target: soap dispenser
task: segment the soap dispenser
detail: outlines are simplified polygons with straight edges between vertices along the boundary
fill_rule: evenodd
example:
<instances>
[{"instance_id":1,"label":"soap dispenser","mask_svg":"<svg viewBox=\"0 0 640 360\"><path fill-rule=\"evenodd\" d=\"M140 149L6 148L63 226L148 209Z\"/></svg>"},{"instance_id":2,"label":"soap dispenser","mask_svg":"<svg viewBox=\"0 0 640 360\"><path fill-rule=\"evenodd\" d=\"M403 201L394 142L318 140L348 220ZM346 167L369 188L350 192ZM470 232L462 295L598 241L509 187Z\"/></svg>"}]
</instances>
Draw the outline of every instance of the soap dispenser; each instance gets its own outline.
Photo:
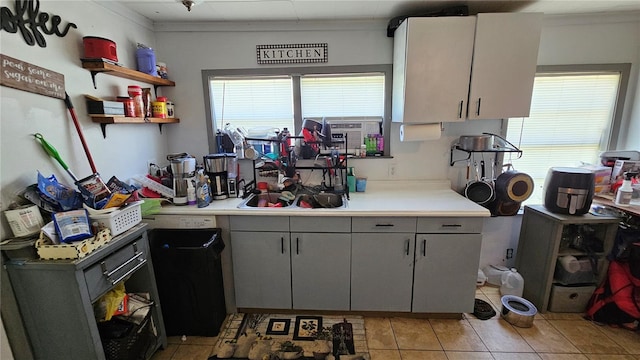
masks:
<instances>
[{"instance_id":1,"label":"soap dispenser","mask_svg":"<svg viewBox=\"0 0 640 360\"><path fill-rule=\"evenodd\" d=\"M626 172L624 174L624 178L622 186L618 189L615 200L615 205L626 206L630 205L630 202L632 197L633 189L631 185L632 183L632 178L638 173Z\"/></svg>"}]
</instances>

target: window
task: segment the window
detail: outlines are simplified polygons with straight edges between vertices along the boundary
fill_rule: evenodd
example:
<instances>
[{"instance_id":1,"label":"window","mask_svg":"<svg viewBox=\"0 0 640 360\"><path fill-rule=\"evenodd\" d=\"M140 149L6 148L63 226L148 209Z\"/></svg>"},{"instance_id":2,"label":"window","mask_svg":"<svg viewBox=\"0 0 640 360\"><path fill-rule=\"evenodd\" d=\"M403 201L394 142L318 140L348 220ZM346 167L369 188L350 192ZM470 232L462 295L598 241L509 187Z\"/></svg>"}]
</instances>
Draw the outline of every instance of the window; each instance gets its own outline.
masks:
<instances>
[{"instance_id":1,"label":"window","mask_svg":"<svg viewBox=\"0 0 640 360\"><path fill-rule=\"evenodd\" d=\"M303 119L329 117L334 118L349 117L390 119L391 103L392 65L366 65L364 66L271 68L267 69L207 70L203 71L203 79L207 99L207 122L209 130L209 144L211 152L217 148L215 142L215 131L223 128L226 123L247 129L256 128L276 128L280 130L288 128L290 132L297 135L301 131ZM390 123L383 121L382 132L383 136L389 136ZM388 145L385 145L384 155L389 155Z\"/></svg>"},{"instance_id":2,"label":"window","mask_svg":"<svg viewBox=\"0 0 640 360\"><path fill-rule=\"evenodd\" d=\"M513 118L508 120L506 138L522 150L522 157L517 159L505 154L504 163L512 163L516 170L529 174L533 178L535 185L534 194L524 203L544 203L542 190L548 169L552 167L575 167L585 163L600 164L599 154L615 145L623 104L630 66L620 65L563 66L559 67L539 67L534 84L530 116L526 118Z\"/></svg>"}]
</instances>

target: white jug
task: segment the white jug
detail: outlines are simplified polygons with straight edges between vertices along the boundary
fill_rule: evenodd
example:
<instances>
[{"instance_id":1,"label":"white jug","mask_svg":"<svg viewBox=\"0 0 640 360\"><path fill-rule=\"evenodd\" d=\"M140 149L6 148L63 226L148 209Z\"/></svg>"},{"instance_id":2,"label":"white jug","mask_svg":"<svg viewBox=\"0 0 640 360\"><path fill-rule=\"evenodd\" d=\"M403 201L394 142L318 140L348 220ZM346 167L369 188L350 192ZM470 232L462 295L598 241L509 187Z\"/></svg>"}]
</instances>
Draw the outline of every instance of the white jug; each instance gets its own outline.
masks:
<instances>
[{"instance_id":1,"label":"white jug","mask_svg":"<svg viewBox=\"0 0 640 360\"><path fill-rule=\"evenodd\" d=\"M510 271L506 271L502 274L500 292L502 296L509 295L513 295L518 297L522 297L523 293L524 283L523 277L519 274L515 268L511 268Z\"/></svg>"}]
</instances>

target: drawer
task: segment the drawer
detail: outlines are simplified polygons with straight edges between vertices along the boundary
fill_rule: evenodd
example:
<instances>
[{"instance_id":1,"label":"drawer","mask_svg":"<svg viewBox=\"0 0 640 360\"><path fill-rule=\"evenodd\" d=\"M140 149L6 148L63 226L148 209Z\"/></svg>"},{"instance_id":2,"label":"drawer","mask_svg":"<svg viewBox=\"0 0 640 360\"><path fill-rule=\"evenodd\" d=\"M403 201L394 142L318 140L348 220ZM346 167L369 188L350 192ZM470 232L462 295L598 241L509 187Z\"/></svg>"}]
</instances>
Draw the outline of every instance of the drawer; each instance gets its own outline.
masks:
<instances>
[{"instance_id":1,"label":"drawer","mask_svg":"<svg viewBox=\"0 0 640 360\"><path fill-rule=\"evenodd\" d=\"M449 217L432 217L427 218L417 218L417 233L482 233L484 218L471 218Z\"/></svg>"},{"instance_id":2,"label":"drawer","mask_svg":"<svg viewBox=\"0 0 640 360\"><path fill-rule=\"evenodd\" d=\"M596 289L596 286L592 285L571 287L572 286L566 286L552 285L548 309L550 312L558 312L579 313L584 312L593 293Z\"/></svg>"},{"instance_id":3,"label":"drawer","mask_svg":"<svg viewBox=\"0 0 640 360\"><path fill-rule=\"evenodd\" d=\"M307 232L330 233L347 233L351 232L351 217L321 217L299 216L290 218L290 230L293 232Z\"/></svg>"},{"instance_id":4,"label":"drawer","mask_svg":"<svg viewBox=\"0 0 640 360\"><path fill-rule=\"evenodd\" d=\"M230 216L230 229L237 231L264 231L289 232L289 217L283 216Z\"/></svg>"},{"instance_id":5,"label":"drawer","mask_svg":"<svg viewBox=\"0 0 640 360\"><path fill-rule=\"evenodd\" d=\"M116 284L132 274L141 267L146 264L149 254L148 243L143 236L106 257L101 261L93 265L85 270L84 274L91 301L92 302L109 290Z\"/></svg>"},{"instance_id":6,"label":"drawer","mask_svg":"<svg viewBox=\"0 0 640 360\"><path fill-rule=\"evenodd\" d=\"M416 233L416 217L354 217L352 220L352 232L373 232L378 233L382 232L391 233L405 232Z\"/></svg>"}]
</instances>

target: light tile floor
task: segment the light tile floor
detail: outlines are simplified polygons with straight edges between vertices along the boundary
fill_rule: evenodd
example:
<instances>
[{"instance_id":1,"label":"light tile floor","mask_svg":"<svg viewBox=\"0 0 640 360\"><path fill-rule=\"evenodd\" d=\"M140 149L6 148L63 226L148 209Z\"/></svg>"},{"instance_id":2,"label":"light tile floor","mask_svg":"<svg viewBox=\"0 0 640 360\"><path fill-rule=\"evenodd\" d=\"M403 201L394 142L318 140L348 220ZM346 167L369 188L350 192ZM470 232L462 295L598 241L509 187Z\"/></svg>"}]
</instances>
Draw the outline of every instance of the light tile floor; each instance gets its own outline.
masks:
<instances>
[{"instance_id":1,"label":"light tile floor","mask_svg":"<svg viewBox=\"0 0 640 360\"><path fill-rule=\"evenodd\" d=\"M480 320L471 314L465 314L462 320L364 317L365 329L371 360L470 360L481 359L504 360L640 360L640 333L596 324L582 319L582 313L553 313L537 314L532 328L520 328L512 326L500 317L500 296L498 287L485 286L477 289L476 297L492 304L498 315L489 320ZM178 337L170 337L168 348L157 352L151 360L206 360L214 350L217 337L188 337L184 342Z\"/></svg>"}]
</instances>

